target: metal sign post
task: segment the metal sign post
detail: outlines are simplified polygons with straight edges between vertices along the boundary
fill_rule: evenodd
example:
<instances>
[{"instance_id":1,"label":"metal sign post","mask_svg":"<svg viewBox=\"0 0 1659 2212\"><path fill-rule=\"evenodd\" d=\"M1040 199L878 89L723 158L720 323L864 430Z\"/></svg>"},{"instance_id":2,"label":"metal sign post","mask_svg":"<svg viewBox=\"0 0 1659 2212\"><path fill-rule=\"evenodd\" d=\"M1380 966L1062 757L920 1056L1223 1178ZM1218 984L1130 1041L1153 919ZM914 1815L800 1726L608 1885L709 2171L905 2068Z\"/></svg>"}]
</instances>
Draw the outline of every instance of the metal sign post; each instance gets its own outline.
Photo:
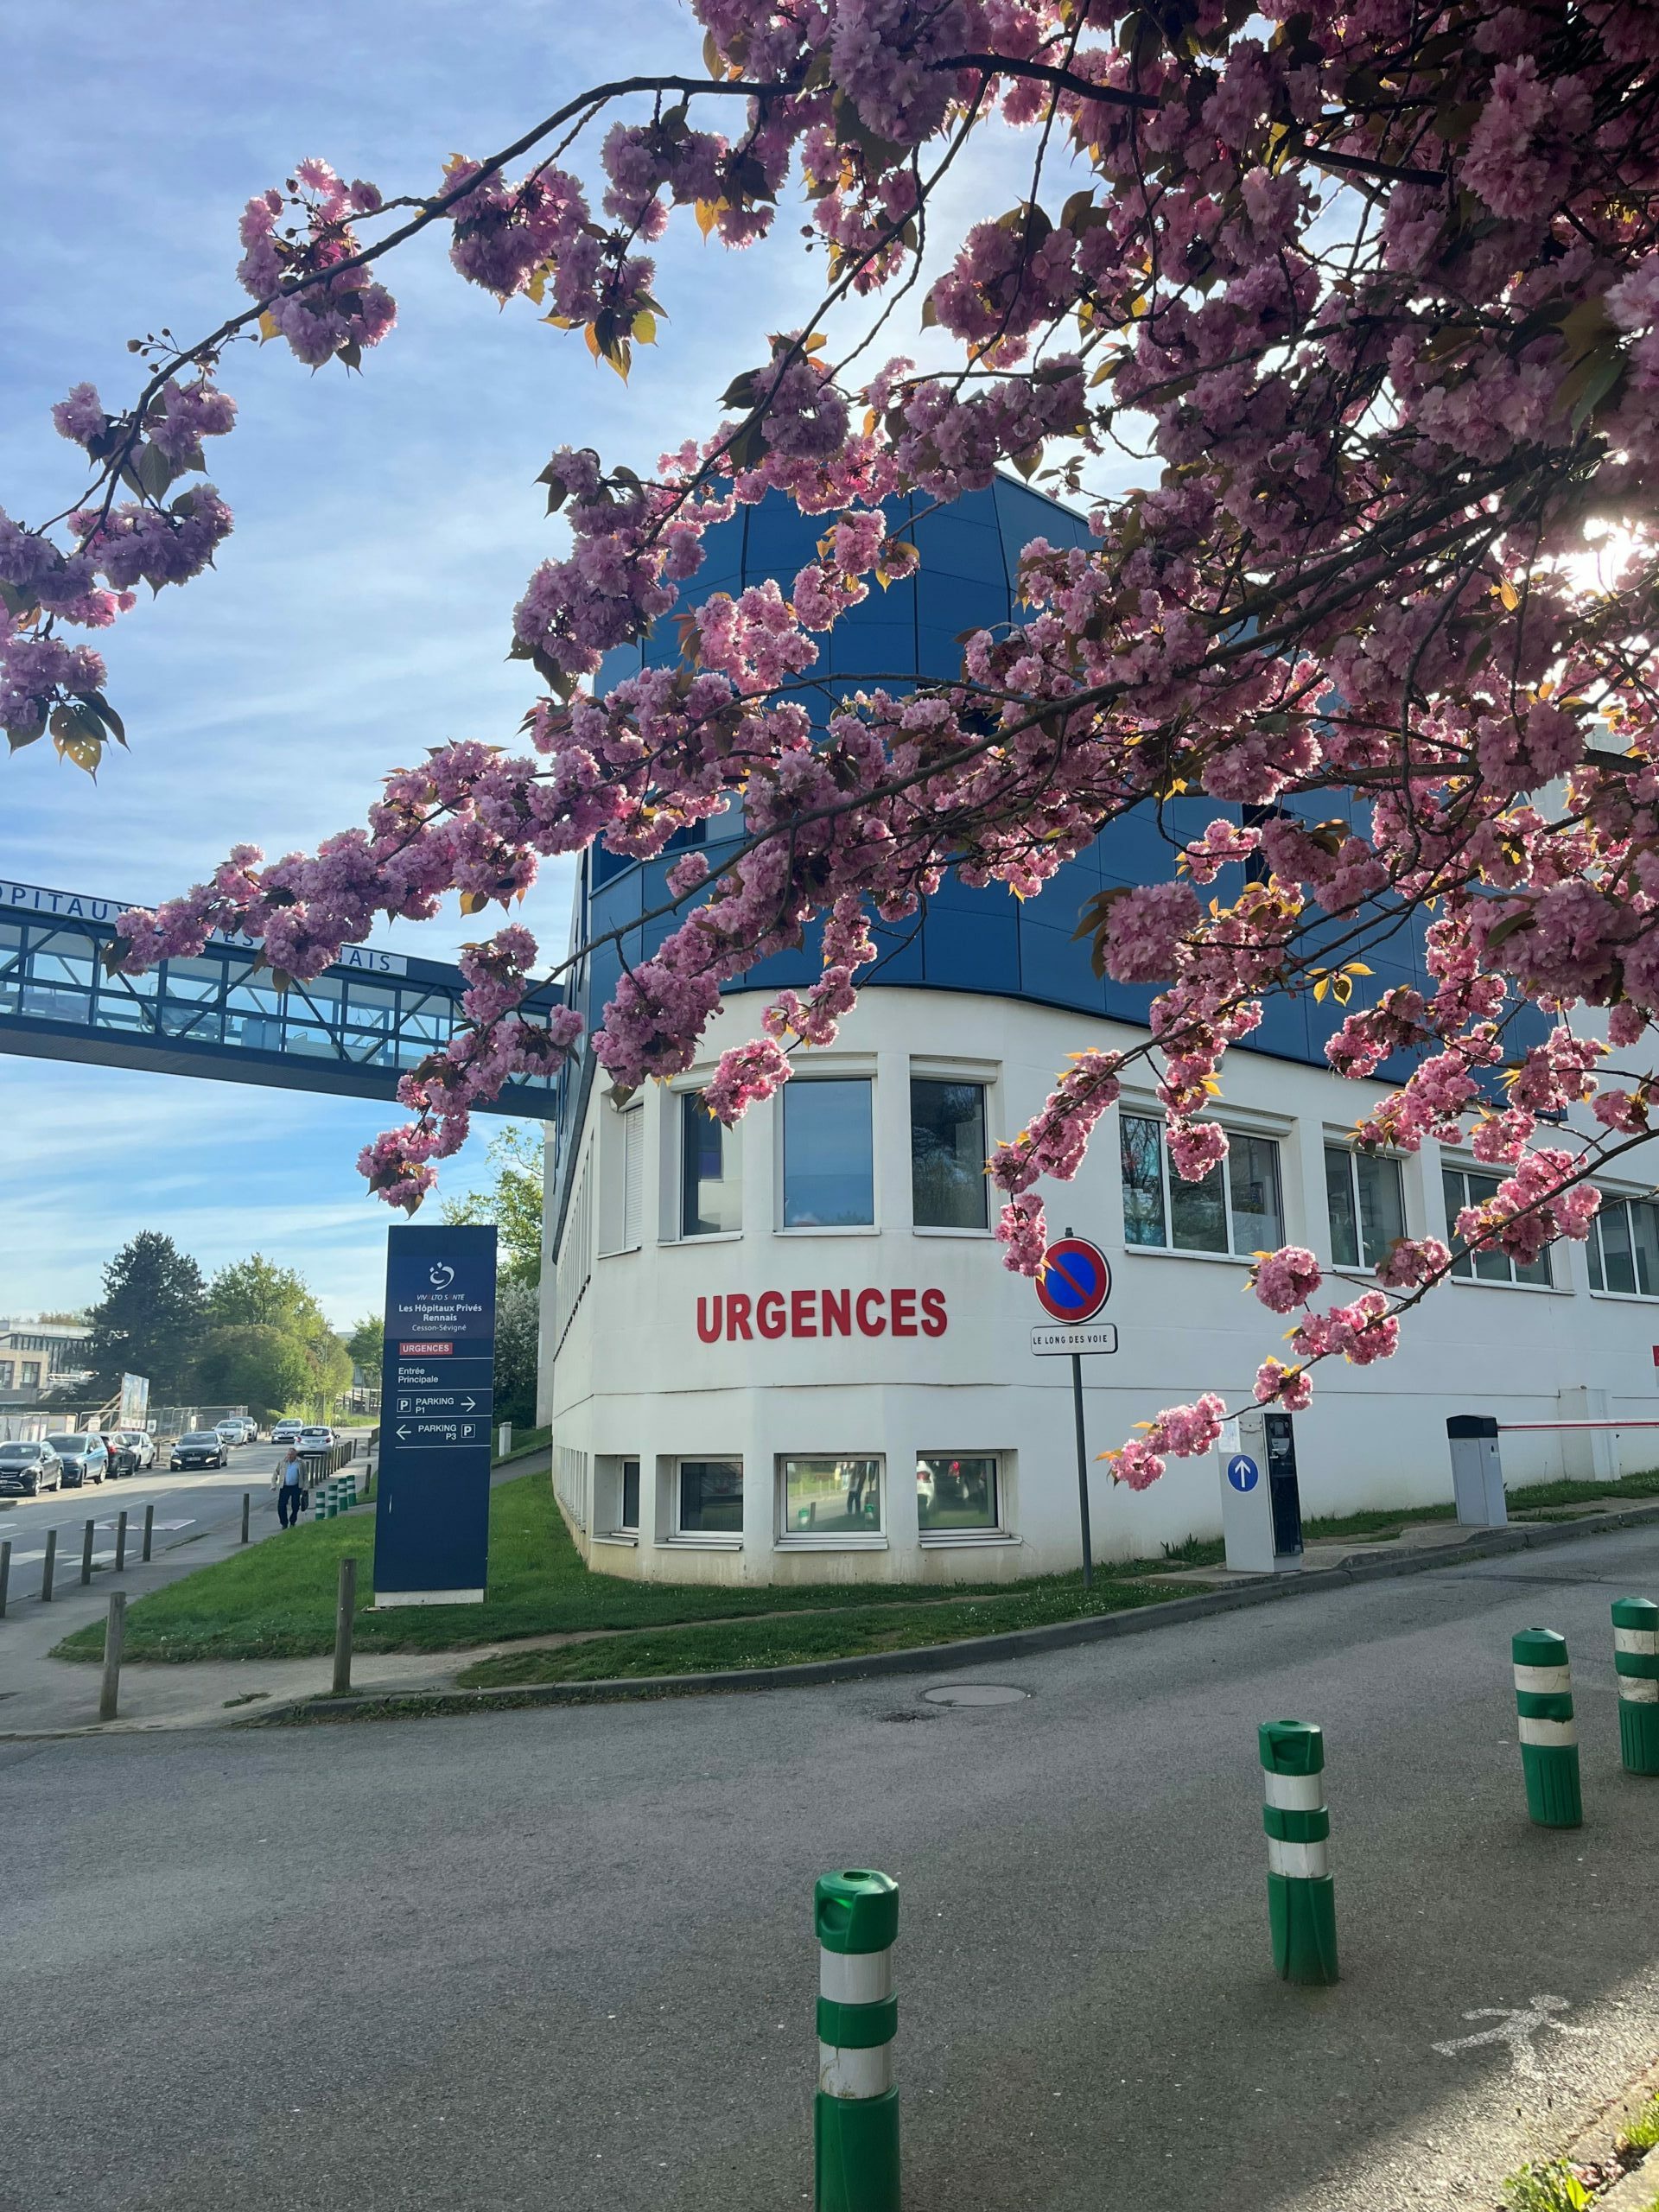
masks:
<instances>
[{"instance_id":1,"label":"metal sign post","mask_svg":"<svg viewBox=\"0 0 1659 2212\"><path fill-rule=\"evenodd\" d=\"M1068 1226L1064 1239L1048 1247L1035 1287L1039 1304L1062 1325L1058 1328L1033 1328L1032 1351L1043 1355L1065 1353L1071 1357L1084 1586L1092 1588L1092 1548L1081 1360L1086 1353L1112 1353L1118 1348L1116 1326L1107 1324L1088 1327L1110 1295L1111 1273L1104 1254L1089 1242L1075 1237Z\"/></svg>"}]
</instances>

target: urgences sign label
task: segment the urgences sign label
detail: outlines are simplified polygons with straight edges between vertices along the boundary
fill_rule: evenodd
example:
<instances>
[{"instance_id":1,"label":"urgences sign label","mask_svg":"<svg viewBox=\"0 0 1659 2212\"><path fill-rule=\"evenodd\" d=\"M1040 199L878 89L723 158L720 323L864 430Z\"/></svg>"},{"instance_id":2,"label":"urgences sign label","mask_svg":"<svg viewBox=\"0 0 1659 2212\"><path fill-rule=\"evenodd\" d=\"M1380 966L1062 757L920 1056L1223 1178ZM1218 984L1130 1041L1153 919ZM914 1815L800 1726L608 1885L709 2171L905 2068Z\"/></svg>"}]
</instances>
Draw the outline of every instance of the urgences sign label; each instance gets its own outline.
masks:
<instances>
[{"instance_id":1,"label":"urgences sign label","mask_svg":"<svg viewBox=\"0 0 1659 2212\"><path fill-rule=\"evenodd\" d=\"M765 1290L756 1295L738 1292L697 1298L696 1330L702 1343L849 1337L940 1338L947 1332L948 1314L944 1291L938 1287L898 1288Z\"/></svg>"}]
</instances>

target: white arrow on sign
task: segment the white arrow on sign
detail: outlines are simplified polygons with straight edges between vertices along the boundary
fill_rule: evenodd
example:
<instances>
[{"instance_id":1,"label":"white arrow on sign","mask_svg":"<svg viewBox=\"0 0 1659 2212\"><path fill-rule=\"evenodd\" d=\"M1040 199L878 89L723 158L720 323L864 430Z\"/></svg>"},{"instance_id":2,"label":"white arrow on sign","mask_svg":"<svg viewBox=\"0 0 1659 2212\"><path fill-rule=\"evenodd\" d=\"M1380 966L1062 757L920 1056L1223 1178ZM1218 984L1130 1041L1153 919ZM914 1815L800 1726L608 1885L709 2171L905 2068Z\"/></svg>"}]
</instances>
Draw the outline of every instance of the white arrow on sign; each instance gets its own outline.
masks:
<instances>
[{"instance_id":1,"label":"white arrow on sign","mask_svg":"<svg viewBox=\"0 0 1659 2212\"><path fill-rule=\"evenodd\" d=\"M399 1427L396 1433L400 1440L407 1438L410 1433L409 1428L403 1427Z\"/></svg>"},{"instance_id":2,"label":"white arrow on sign","mask_svg":"<svg viewBox=\"0 0 1659 2212\"><path fill-rule=\"evenodd\" d=\"M470 1396L466 1402L464 1410L470 1412L475 1409L476 1401Z\"/></svg>"}]
</instances>

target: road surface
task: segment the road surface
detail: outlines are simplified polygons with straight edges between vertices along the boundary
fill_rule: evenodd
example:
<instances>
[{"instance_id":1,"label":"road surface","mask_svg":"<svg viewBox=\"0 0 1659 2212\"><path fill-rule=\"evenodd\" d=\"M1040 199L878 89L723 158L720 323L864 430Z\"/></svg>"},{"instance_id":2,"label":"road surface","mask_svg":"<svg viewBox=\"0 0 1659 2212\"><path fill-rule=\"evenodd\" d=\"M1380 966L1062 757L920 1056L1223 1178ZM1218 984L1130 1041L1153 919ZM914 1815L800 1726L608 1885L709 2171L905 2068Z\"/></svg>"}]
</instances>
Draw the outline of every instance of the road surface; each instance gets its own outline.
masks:
<instances>
[{"instance_id":1,"label":"road surface","mask_svg":"<svg viewBox=\"0 0 1659 2212\"><path fill-rule=\"evenodd\" d=\"M927 1701L928 1676L798 1692L372 1725L0 1746L6 1864L0 2004L8 2113L0 2203L137 2212L763 2212L809 2201L815 1968L808 1900L822 1867L873 1864L897 1874L906 2212L1089 2212L1129 2203L1178 2212L1463 2212L1496 2202L1498 2180L1659 2055L1659 1787L1619 1773L1608 1605L1626 1590L1659 1593L1659 1533L1637 1529L969 1673L1027 1693L1010 1705L947 1711ZM1286 1713L1324 1722L1344 1980L1328 1992L1281 1986L1268 1961L1256 1722ZM1573 1654L1589 1816L1579 1834L1535 1831L1525 1821L1509 1664L1510 1632L1535 1622L1564 1628Z\"/></svg>"}]
</instances>

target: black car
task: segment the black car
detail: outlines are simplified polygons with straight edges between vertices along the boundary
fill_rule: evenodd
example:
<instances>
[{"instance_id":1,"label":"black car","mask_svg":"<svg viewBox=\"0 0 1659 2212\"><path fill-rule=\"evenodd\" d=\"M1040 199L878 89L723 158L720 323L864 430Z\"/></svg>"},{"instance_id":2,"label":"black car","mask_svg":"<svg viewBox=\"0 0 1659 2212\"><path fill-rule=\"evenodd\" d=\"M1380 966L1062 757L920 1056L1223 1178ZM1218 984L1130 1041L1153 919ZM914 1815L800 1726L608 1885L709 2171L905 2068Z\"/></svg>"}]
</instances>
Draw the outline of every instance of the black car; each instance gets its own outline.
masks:
<instances>
[{"instance_id":1,"label":"black car","mask_svg":"<svg viewBox=\"0 0 1659 2212\"><path fill-rule=\"evenodd\" d=\"M103 1440L108 1459L108 1472L112 1478L133 1476L137 1470L139 1454L118 1432L104 1433Z\"/></svg>"},{"instance_id":2,"label":"black car","mask_svg":"<svg viewBox=\"0 0 1659 2212\"><path fill-rule=\"evenodd\" d=\"M109 1468L108 1455L100 1435L94 1433L65 1433L48 1437L47 1441L59 1459L65 1487L81 1487L89 1481L101 1484Z\"/></svg>"},{"instance_id":3,"label":"black car","mask_svg":"<svg viewBox=\"0 0 1659 2212\"><path fill-rule=\"evenodd\" d=\"M225 1440L214 1429L187 1433L178 1439L172 1450L169 1466L175 1470L194 1467L224 1467L227 1463L227 1447Z\"/></svg>"},{"instance_id":4,"label":"black car","mask_svg":"<svg viewBox=\"0 0 1659 2212\"><path fill-rule=\"evenodd\" d=\"M48 1442L9 1440L0 1443L0 1493L33 1497L61 1488L62 1470L56 1453Z\"/></svg>"}]
</instances>

